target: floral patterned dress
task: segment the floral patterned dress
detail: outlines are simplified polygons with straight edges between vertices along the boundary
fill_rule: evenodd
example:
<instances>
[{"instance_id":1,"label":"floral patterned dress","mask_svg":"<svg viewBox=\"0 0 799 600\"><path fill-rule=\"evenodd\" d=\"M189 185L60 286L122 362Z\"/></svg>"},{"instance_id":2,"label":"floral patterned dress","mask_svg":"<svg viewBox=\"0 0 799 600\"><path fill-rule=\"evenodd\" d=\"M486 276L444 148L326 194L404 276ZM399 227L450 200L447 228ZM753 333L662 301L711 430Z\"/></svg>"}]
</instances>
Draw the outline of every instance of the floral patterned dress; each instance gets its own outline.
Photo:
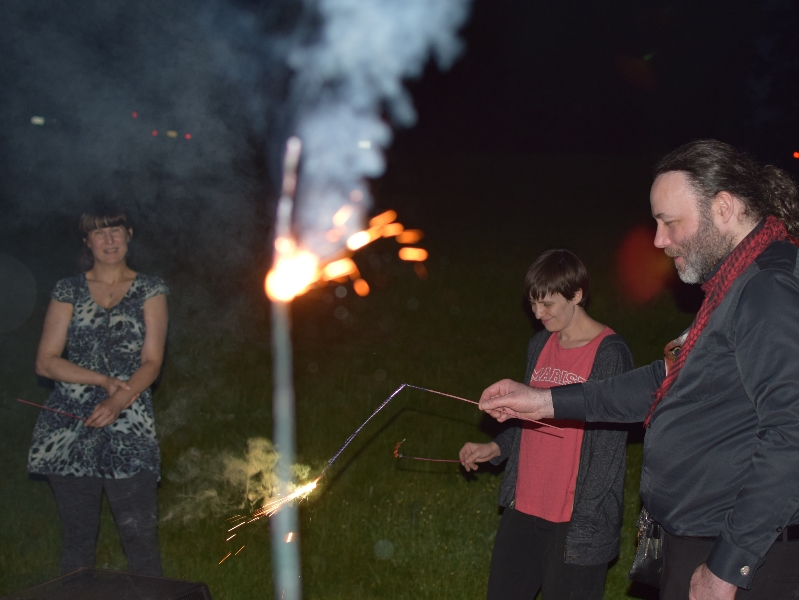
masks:
<instances>
[{"instance_id":1,"label":"floral patterned dress","mask_svg":"<svg viewBox=\"0 0 799 600\"><path fill-rule=\"evenodd\" d=\"M160 476L160 455L155 430L152 391L148 387L130 407L123 411L114 423L102 428L85 427L82 421L50 411L41 411L34 428L28 463L28 473L119 478L127 478L147 469ZM73 314L67 333L67 359L80 366L122 380L128 380L140 366L142 348L145 336L143 305L149 298L169 292L161 278L138 273L122 301L110 309L103 308L92 299L85 275L81 274L58 282L51 295L52 300L73 304ZM45 405L87 419L97 404L108 397L102 386L57 382Z\"/></svg>"}]
</instances>

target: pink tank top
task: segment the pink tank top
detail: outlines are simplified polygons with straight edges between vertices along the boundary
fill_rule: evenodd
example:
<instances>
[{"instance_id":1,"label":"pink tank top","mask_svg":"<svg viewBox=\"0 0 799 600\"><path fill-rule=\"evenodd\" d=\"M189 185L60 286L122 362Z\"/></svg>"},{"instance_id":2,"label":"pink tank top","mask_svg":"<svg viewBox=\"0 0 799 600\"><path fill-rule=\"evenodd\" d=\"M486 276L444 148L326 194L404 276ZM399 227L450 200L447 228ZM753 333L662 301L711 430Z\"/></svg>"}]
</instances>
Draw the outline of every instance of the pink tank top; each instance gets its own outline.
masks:
<instances>
[{"instance_id":1,"label":"pink tank top","mask_svg":"<svg viewBox=\"0 0 799 600\"><path fill-rule=\"evenodd\" d=\"M584 427L584 423L577 421L549 419L544 421L562 428L561 430L522 421L522 435L517 478L515 510L554 522L566 522L571 519ZM590 375L599 344L606 336L615 333L608 326L585 346L564 349L559 343L557 334L552 334L547 341L539 357L529 385L538 388L547 388L586 381Z\"/></svg>"}]
</instances>

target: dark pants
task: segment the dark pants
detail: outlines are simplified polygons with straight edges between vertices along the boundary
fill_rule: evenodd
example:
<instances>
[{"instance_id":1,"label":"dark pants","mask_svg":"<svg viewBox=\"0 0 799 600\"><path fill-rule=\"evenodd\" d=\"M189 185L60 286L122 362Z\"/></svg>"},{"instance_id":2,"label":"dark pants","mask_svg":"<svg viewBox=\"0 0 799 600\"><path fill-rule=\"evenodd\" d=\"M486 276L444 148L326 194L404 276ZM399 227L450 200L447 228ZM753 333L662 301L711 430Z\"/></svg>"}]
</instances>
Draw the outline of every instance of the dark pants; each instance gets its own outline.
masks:
<instances>
[{"instance_id":1,"label":"dark pants","mask_svg":"<svg viewBox=\"0 0 799 600\"><path fill-rule=\"evenodd\" d=\"M569 523L554 523L507 508L500 521L492 555L487 596L489 600L533 599L541 588L543 600L602 600L607 564L592 566L573 565L564 562L566 539Z\"/></svg>"},{"instance_id":2,"label":"dark pants","mask_svg":"<svg viewBox=\"0 0 799 600\"><path fill-rule=\"evenodd\" d=\"M157 527L157 476L149 471L143 471L130 478L114 479L50 475L48 479L54 494L63 530L63 544L61 566L61 574L71 572L81 567L94 568L96 544L99 528L102 493L106 494L117 528L122 546L128 561L128 572L155 576L162 574Z\"/></svg>"},{"instance_id":3,"label":"dark pants","mask_svg":"<svg viewBox=\"0 0 799 600\"><path fill-rule=\"evenodd\" d=\"M794 600L799 598L799 540L784 542L779 540L771 548L766 555L764 564L756 571L751 589L747 590L739 588L735 597L756 600ZM711 540L704 540L675 536L665 533L664 546L664 564L661 580L660 600L688 600L690 580L696 568L706 561L715 543Z\"/></svg>"}]
</instances>

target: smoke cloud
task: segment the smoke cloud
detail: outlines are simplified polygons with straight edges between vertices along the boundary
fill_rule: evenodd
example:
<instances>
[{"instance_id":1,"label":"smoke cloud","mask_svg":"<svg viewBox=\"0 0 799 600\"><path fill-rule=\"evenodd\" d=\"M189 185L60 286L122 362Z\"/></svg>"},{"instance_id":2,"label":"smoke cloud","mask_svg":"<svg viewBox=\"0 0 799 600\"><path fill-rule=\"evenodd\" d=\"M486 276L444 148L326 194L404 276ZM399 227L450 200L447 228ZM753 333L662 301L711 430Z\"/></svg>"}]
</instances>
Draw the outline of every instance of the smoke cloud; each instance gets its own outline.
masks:
<instances>
[{"instance_id":1,"label":"smoke cloud","mask_svg":"<svg viewBox=\"0 0 799 600\"><path fill-rule=\"evenodd\" d=\"M274 470L278 457L271 442L264 438L251 438L242 456L230 452L216 453L206 453L196 448L190 449L181 456L174 469L167 474L168 479L182 488L180 500L170 507L162 518L163 521L178 521L190 523L198 519L228 516L235 511L248 513L262 506L265 502L277 494L279 482ZM301 484L310 476L310 466L297 464L292 466L292 475Z\"/></svg>"},{"instance_id":2,"label":"smoke cloud","mask_svg":"<svg viewBox=\"0 0 799 600\"><path fill-rule=\"evenodd\" d=\"M363 199L355 203L347 228L360 229L370 203L367 179L380 176L386 167L382 151L391 143L391 124L411 126L416 116L402 80L419 75L431 55L445 69L462 49L456 33L467 17L470 0L317 0L292 1L208 0L188 4L153 0L88 0L82 3L6 1L0 32L0 83L6 93L0 99L0 241L0 250L29 266L43 294L60 278L77 273L77 217L92 200L102 198L122 204L134 221L131 264L137 270L162 276L171 288L169 360L183 371L201 371L207 381L213 358L195 349L201 344L224 356L253 341L253 321L264 320L262 281L269 263L272 222L284 143L289 135L299 134L305 143L295 225L302 244L323 255L338 248L324 237L334 214L358 189Z\"/></svg>"}]
</instances>

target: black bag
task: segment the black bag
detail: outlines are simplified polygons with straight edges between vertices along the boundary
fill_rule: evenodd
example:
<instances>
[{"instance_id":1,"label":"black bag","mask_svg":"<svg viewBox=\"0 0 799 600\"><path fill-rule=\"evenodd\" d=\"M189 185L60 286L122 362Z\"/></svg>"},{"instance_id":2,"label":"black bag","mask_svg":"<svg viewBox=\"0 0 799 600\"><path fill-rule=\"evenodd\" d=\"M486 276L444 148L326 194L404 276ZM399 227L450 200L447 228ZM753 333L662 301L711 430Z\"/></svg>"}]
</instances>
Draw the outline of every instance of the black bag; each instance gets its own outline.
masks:
<instances>
[{"instance_id":1,"label":"black bag","mask_svg":"<svg viewBox=\"0 0 799 600\"><path fill-rule=\"evenodd\" d=\"M643 506L636 524L638 531L638 544L636 553L628 578L632 580L658 588L660 587L660 580L663 564L663 543L661 526L651 516Z\"/></svg>"}]
</instances>

